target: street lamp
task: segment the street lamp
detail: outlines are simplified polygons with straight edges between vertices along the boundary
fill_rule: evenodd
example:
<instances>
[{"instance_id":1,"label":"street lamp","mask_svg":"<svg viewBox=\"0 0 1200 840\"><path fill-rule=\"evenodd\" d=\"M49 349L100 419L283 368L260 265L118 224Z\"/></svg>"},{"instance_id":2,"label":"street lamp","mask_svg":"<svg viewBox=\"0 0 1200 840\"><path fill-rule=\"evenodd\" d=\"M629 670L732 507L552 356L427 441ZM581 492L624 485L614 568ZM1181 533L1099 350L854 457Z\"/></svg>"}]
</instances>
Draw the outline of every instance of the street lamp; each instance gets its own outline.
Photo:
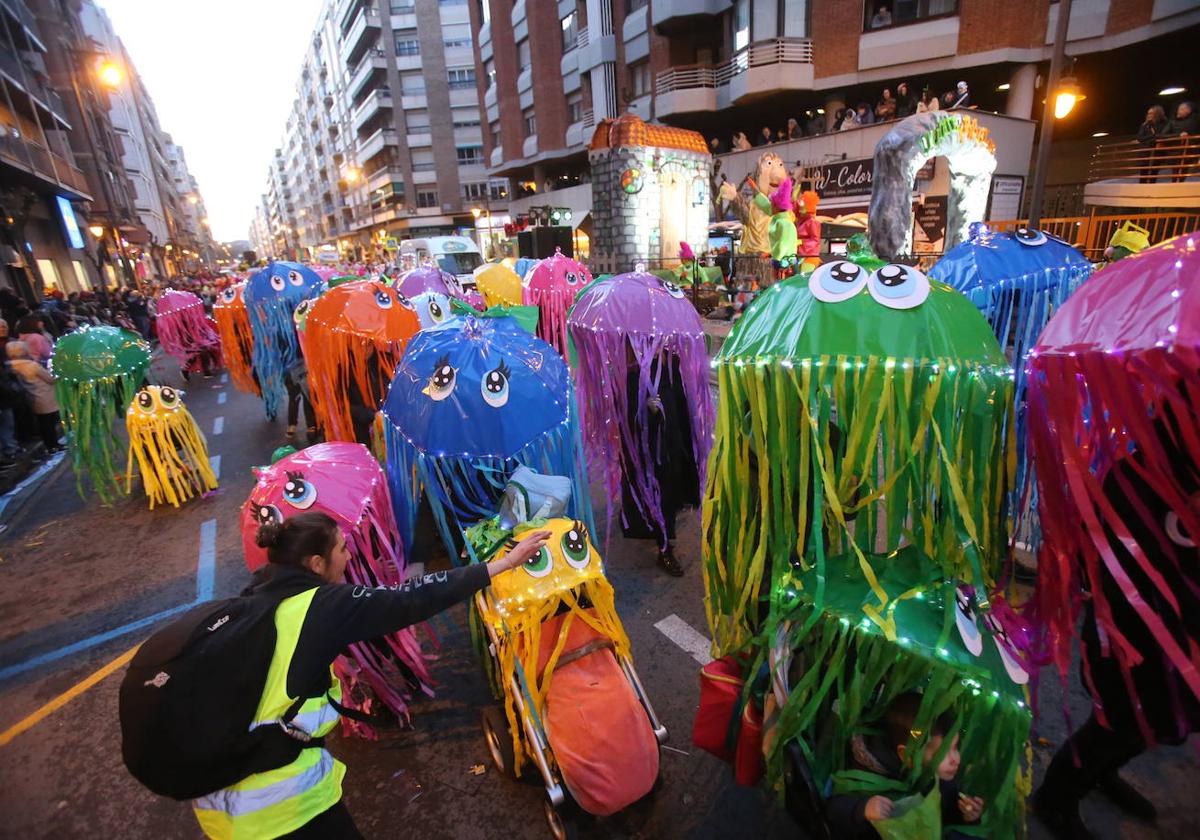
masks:
<instances>
[{"instance_id":1,"label":"street lamp","mask_svg":"<svg viewBox=\"0 0 1200 840\"><path fill-rule=\"evenodd\" d=\"M89 225L88 229L92 236L98 240L102 238L104 233L104 227L99 225Z\"/></svg>"},{"instance_id":2,"label":"street lamp","mask_svg":"<svg viewBox=\"0 0 1200 840\"><path fill-rule=\"evenodd\" d=\"M111 60L103 60L100 64L97 70L97 76L104 85L110 89L114 89L121 85L124 79L124 72L120 66Z\"/></svg>"},{"instance_id":3,"label":"street lamp","mask_svg":"<svg viewBox=\"0 0 1200 840\"><path fill-rule=\"evenodd\" d=\"M1065 50L1072 0L1061 0L1058 4L1055 37L1047 87L1048 96L1043 111L1037 156L1034 168L1033 185L1030 196L1029 227L1036 228L1040 224L1054 120L1059 109L1057 95L1051 108L1050 96L1060 92L1060 78L1065 58ZM1064 97L1062 101L1065 109L1063 116L1069 113L1078 99ZM1063 81L1075 81L1069 78Z\"/></svg>"},{"instance_id":4,"label":"street lamp","mask_svg":"<svg viewBox=\"0 0 1200 840\"><path fill-rule=\"evenodd\" d=\"M1063 119L1068 116L1078 102L1086 98L1076 80L1073 76L1068 76L1061 81L1054 96L1054 115L1056 119Z\"/></svg>"}]
</instances>

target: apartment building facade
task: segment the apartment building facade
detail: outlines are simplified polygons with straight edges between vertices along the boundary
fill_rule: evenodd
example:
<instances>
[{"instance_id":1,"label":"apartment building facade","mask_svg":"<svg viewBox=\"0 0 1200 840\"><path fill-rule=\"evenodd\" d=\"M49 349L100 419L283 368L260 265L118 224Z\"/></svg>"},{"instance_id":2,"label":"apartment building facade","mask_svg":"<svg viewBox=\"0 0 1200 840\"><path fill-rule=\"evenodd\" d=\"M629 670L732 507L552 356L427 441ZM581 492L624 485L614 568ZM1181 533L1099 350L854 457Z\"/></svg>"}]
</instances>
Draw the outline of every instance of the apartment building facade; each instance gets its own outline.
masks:
<instances>
[{"instance_id":1,"label":"apartment building facade","mask_svg":"<svg viewBox=\"0 0 1200 840\"><path fill-rule=\"evenodd\" d=\"M336 245L350 258L381 257L380 243L395 238L469 232L476 227L475 209L481 218L503 218L507 182L488 184L467 0L328 0L322 8L297 84L297 96L269 172L263 207L256 212L255 241L265 253L309 257L321 246Z\"/></svg>"},{"instance_id":2,"label":"apartment building facade","mask_svg":"<svg viewBox=\"0 0 1200 840\"><path fill-rule=\"evenodd\" d=\"M586 147L599 120L631 111L644 119L697 130L719 141L718 151L727 151L734 131L753 138L766 126L775 136L793 116L806 134L831 130L837 110L863 102L873 107L884 88L906 80L915 95L927 84L937 96L966 80L977 106L1020 119L1039 119L1059 5L1045 0L561 0L472 0L472 24L476 37L480 103L485 119L484 147L492 176L510 178L513 194L509 212L517 219L537 205L570 207L574 224L587 227L590 206ZM1068 33L1068 55L1102 64L1147 44L1127 61L1143 70L1156 61L1153 44L1200 25L1200 4L1187 0L1073 0Z\"/></svg>"}]
</instances>

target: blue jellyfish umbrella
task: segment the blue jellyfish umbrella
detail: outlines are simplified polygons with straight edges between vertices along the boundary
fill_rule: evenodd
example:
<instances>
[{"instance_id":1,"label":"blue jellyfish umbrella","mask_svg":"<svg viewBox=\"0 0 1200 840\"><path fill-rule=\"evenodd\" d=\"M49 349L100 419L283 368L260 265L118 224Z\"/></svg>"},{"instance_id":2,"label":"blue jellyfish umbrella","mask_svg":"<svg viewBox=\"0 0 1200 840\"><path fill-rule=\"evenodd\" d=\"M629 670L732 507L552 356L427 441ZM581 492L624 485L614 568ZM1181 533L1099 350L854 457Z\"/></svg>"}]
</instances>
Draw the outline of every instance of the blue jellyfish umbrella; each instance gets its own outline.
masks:
<instances>
[{"instance_id":1,"label":"blue jellyfish umbrella","mask_svg":"<svg viewBox=\"0 0 1200 840\"><path fill-rule=\"evenodd\" d=\"M1013 366L1015 381L1017 472L1010 501L1018 522L1018 539L1032 539L1031 525L1024 520L1034 512L1029 498L1021 499L1033 484L1025 455L1025 360L1046 324L1057 309L1092 273L1092 264L1077 250L1066 242L1038 230L1019 228L1012 232L992 232L982 222L971 225L969 238L946 253L928 272L929 277L948 284L968 297L987 319Z\"/></svg>"},{"instance_id":2,"label":"blue jellyfish umbrella","mask_svg":"<svg viewBox=\"0 0 1200 840\"><path fill-rule=\"evenodd\" d=\"M324 289L324 283L314 271L298 263L281 261L272 263L249 278L244 292L253 338L252 367L261 388L265 411L268 419L274 419L285 384L285 374L302 361L293 313L301 301L319 296Z\"/></svg>"},{"instance_id":3,"label":"blue jellyfish umbrella","mask_svg":"<svg viewBox=\"0 0 1200 840\"><path fill-rule=\"evenodd\" d=\"M455 533L496 513L508 478L520 464L542 474L570 477L572 489L567 515L585 522L594 530L573 387L566 362L551 346L527 332L512 318L479 318L462 315L422 330L410 340L384 403L389 478L402 540L410 549L420 495L426 493L442 538L454 557Z\"/></svg>"}]
</instances>

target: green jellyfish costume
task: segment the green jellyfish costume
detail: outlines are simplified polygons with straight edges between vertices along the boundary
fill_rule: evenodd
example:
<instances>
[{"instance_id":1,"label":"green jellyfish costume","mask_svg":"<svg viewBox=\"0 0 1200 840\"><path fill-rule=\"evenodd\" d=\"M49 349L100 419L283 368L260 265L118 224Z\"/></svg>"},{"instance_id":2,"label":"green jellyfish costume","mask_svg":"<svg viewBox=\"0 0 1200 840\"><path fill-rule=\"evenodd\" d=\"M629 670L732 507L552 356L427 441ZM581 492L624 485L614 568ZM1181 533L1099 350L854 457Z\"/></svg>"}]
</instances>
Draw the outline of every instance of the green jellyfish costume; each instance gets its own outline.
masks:
<instances>
[{"instance_id":1,"label":"green jellyfish costume","mask_svg":"<svg viewBox=\"0 0 1200 840\"><path fill-rule=\"evenodd\" d=\"M83 495L83 473L87 473L98 497L106 504L122 492L118 475L125 452L114 434L114 421L123 419L127 408L142 385L150 365L151 353L149 343L133 333L110 325L81 328L57 339L51 361L57 397L67 435L79 493Z\"/></svg>"},{"instance_id":2,"label":"green jellyfish costume","mask_svg":"<svg viewBox=\"0 0 1200 840\"><path fill-rule=\"evenodd\" d=\"M959 830L984 836L1010 835L1020 824L1029 783L1026 753L1030 720L1022 646L1029 634L1006 602L994 593L1008 537L1004 495L1014 467L1006 456L1012 432L1013 374L987 323L965 296L905 265L884 263L865 251L780 282L759 297L732 331L715 361L721 393L703 511L703 554L707 612L717 654L741 653L770 677L763 708L767 782L784 789L800 759L821 790L885 792L885 781L847 770L847 748L902 691L922 691L924 699L907 755L921 756L930 720L952 708L963 736L960 785L987 801L982 824ZM931 778L939 758L910 768L909 786Z\"/></svg>"}]
</instances>

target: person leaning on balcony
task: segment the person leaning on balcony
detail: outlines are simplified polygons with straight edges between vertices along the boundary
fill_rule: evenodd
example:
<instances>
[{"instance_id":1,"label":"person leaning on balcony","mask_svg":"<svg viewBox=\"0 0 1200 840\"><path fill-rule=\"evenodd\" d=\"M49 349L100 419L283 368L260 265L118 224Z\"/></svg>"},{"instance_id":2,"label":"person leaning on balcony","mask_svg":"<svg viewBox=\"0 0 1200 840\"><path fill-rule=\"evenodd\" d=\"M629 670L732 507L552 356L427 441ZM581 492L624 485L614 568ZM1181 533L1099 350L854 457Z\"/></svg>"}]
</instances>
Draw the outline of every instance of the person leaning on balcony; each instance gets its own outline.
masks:
<instances>
[{"instance_id":1,"label":"person leaning on balcony","mask_svg":"<svg viewBox=\"0 0 1200 840\"><path fill-rule=\"evenodd\" d=\"M1169 122L1163 137L1182 137L1178 150L1179 162L1172 180L1176 182L1184 181L1196 164L1198 156L1195 150L1200 148L1200 142L1194 139L1200 129L1194 103L1188 100L1178 103L1175 116Z\"/></svg>"},{"instance_id":2,"label":"person leaning on balcony","mask_svg":"<svg viewBox=\"0 0 1200 840\"><path fill-rule=\"evenodd\" d=\"M897 102L889 88L883 89L881 98L875 107L874 113L877 121L881 122L888 121L896 118L897 114Z\"/></svg>"},{"instance_id":3,"label":"person leaning on balcony","mask_svg":"<svg viewBox=\"0 0 1200 840\"><path fill-rule=\"evenodd\" d=\"M847 130L855 128L860 125L856 111L852 108L846 108L842 116L838 130Z\"/></svg>"},{"instance_id":4,"label":"person leaning on balcony","mask_svg":"<svg viewBox=\"0 0 1200 840\"><path fill-rule=\"evenodd\" d=\"M892 17L890 13L889 7L885 5L881 5L877 9L870 22L870 28L875 29L885 27L892 25Z\"/></svg>"},{"instance_id":5,"label":"person leaning on balcony","mask_svg":"<svg viewBox=\"0 0 1200 840\"><path fill-rule=\"evenodd\" d=\"M1140 182L1147 183L1154 180L1154 170L1158 159L1161 155L1153 151L1159 137L1166 132L1168 125L1164 110L1161 105L1153 105L1147 110L1145 119L1138 129L1135 140L1146 149L1139 156L1148 162L1148 166L1142 170Z\"/></svg>"},{"instance_id":6,"label":"person leaning on balcony","mask_svg":"<svg viewBox=\"0 0 1200 840\"><path fill-rule=\"evenodd\" d=\"M920 99L917 103L915 113L924 113L939 110L938 99L933 93L930 87L926 86L922 91Z\"/></svg>"},{"instance_id":7,"label":"person leaning on balcony","mask_svg":"<svg viewBox=\"0 0 1200 840\"><path fill-rule=\"evenodd\" d=\"M768 126L764 126L756 137L754 142L754 146L759 147L772 144L774 137L772 130Z\"/></svg>"},{"instance_id":8,"label":"person leaning on balcony","mask_svg":"<svg viewBox=\"0 0 1200 840\"><path fill-rule=\"evenodd\" d=\"M786 139L790 140L799 139L804 136L804 132L799 123L795 118L789 118L787 122L787 130Z\"/></svg>"},{"instance_id":9,"label":"person leaning on balcony","mask_svg":"<svg viewBox=\"0 0 1200 840\"><path fill-rule=\"evenodd\" d=\"M713 136L710 141L710 153L714 156L722 154L727 150L724 143L720 139L719 137Z\"/></svg>"},{"instance_id":10,"label":"person leaning on balcony","mask_svg":"<svg viewBox=\"0 0 1200 840\"><path fill-rule=\"evenodd\" d=\"M906 82L902 82L897 86L895 116L898 119L903 119L916 113L917 105L917 100L911 93Z\"/></svg>"}]
</instances>

